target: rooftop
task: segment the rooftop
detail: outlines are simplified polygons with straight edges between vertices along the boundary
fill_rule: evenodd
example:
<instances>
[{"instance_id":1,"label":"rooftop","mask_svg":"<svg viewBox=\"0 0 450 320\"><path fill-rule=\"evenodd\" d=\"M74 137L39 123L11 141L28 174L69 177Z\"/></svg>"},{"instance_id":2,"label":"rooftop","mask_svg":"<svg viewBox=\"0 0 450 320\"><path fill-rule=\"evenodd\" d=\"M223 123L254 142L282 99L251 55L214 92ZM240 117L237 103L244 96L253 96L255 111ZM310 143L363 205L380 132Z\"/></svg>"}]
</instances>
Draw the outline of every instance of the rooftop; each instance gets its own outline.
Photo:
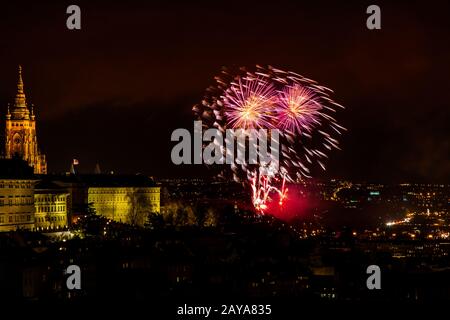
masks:
<instances>
[{"instance_id":1,"label":"rooftop","mask_svg":"<svg viewBox=\"0 0 450 320\"><path fill-rule=\"evenodd\" d=\"M142 175L128 175L106 174L72 174L68 175L49 175L47 176L51 181L63 183L76 184L80 184L84 185L88 187L155 187L156 185L153 180L146 176Z\"/></svg>"}]
</instances>

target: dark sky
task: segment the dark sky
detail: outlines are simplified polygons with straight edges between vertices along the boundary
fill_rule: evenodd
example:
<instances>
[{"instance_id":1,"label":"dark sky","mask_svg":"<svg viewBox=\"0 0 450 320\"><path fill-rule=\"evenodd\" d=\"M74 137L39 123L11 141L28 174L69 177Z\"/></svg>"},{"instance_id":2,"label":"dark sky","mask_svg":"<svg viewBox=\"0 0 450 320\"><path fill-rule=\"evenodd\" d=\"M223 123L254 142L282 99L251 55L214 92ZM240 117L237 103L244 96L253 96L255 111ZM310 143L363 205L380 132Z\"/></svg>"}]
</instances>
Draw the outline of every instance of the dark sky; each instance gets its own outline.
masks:
<instances>
[{"instance_id":1,"label":"dark sky","mask_svg":"<svg viewBox=\"0 0 450 320\"><path fill-rule=\"evenodd\" d=\"M2 126L7 103L13 100L17 78L17 65L22 63L28 102L34 103L38 119L39 144L47 155L50 171L66 171L74 157L80 160L82 170L92 171L97 160L103 169L119 172L142 172L159 176L191 175L191 168L172 166L170 160L170 133L178 127L193 128L191 106L201 100L204 91L222 66L271 65L297 72L333 89L335 100L348 108L337 117L350 130L341 139L342 151L331 153L326 176L375 181L450 181L449 111L450 77L450 3L446 1L397 2L297 1L249 2L245 1L161 2L64 2L15 3L3 4L0 13L0 109ZM370 31L366 28L366 7L374 2L381 6L382 13L382 30ZM66 30L66 7L73 3L79 4L82 11L82 31ZM207 171L201 166L197 171Z\"/></svg>"}]
</instances>

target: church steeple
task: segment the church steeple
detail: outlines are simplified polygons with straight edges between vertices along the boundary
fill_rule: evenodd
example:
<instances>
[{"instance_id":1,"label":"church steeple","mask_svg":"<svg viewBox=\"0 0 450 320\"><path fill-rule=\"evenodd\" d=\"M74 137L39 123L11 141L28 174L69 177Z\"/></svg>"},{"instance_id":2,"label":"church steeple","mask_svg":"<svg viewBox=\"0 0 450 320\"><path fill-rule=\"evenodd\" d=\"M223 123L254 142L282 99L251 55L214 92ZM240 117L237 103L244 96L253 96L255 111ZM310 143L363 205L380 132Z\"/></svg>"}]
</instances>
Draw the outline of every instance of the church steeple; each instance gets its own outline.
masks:
<instances>
[{"instance_id":1,"label":"church steeple","mask_svg":"<svg viewBox=\"0 0 450 320\"><path fill-rule=\"evenodd\" d=\"M19 66L19 70L18 68L19 74L17 86L17 91L15 101L15 107L25 107L26 109L26 97L25 97L23 81L22 76L22 68L20 64Z\"/></svg>"},{"instance_id":2,"label":"church steeple","mask_svg":"<svg viewBox=\"0 0 450 320\"><path fill-rule=\"evenodd\" d=\"M28 162L29 165L33 167L34 173L39 174L46 174L47 170L47 165L45 157L40 151L38 147L36 132L36 121L32 104L31 106L31 110L28 108L25 95L22 74L22 69L19 65L19 74L17 84L17 89L14 103L8 106L5 124L5 151L4 153L6 158L13 158L18 157Z\"/></svg>"},{"instance_id":3,"label":"church steeple","mask_svg":"<svg viewBox=\"0 0 450 320\"><path fill-rule=\"evenodd\" d=\"M24 91L24 86L22 76L22 68L20 64L19 66L19 75L17 85L17 91L14 105L12 109L12 118L15 119L29 119L29 111L27 107L26 101L26 97Z\"/></svg>"}]
</instances>

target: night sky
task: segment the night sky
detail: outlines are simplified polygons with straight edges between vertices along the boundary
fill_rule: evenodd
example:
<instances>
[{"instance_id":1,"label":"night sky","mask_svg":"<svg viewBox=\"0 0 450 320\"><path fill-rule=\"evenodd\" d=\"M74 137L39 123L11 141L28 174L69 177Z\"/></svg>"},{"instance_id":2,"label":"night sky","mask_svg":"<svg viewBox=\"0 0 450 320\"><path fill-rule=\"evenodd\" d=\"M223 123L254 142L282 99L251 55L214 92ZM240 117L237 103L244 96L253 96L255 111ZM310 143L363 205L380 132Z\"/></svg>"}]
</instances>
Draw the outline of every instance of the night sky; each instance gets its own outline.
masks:
<instances>
[{"instance_id":1,"label":"night sky","mask_svg":"<svg viewBox=\"0 0 450 320\"><path fill-rule=\"evenodd\" d=\"M170 135L175 128L185 127L192 130L194 118L190 108L199 101L221 67L271 65L299 73L333 89L335 101L346 106L346 111L338 113L338 121L350 130L341 139L342 151L331 153L327 173L314 172L317 177L334 177L370 181L413 181L450 182L450 119L449 115L450 73L450 2L444 1L398 2L394 4L377 1L355 3L348 1L291 1L252 2L236 1L170 2L164 1L148 3L128 1L120 3L61 1L56 4L42 2L31 4L24 2L2 4L0 12L0 123L3 127L7 103L13 101L17 79L17 65L21 63L28 103L34 103L38 121L38 138L41 149L48 156L49 172L67 171L73 158L79 159L81 171L92 172L97 161L103 170L119 172L141 172L161 177L181 175L187 176L208 170L204 168L178 167L171 164L170 155L171 146ZM78 3L82 12L82 31L71 31L66 28L66 6ZM382 30L371 31L366 28L366 6L377 3L382 12Z\"/></svg>"}]
</instances>

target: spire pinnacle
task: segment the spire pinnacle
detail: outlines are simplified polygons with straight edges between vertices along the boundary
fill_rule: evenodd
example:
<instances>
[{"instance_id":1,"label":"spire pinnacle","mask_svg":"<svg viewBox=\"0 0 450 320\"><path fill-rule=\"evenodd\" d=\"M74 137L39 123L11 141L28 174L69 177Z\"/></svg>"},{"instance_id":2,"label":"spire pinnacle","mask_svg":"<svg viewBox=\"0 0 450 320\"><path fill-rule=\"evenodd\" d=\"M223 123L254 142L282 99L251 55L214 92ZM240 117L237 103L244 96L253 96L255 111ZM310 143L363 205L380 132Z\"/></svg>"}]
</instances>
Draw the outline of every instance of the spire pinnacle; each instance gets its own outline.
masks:
<instances>
[{"instance_id":1,"label":"spire pinnacle","mask_svg":"<svg viewBox=\"0 0 450 320\"><path fill-rule=\"evenodd\" d=\"M15 101L11 111L11 118L14 119L29 119L29 116L30 112L27 107L26 98L24 91L24 86L22 76L22 69L21 65L19 65L18 72L19 73L17 85L17 90L15 98Z\"/></svg>"},{"instance_id":2,"label":"spire pinnacle","mask_svg":"<svg viewBox=\"0 0 450 320\"><path fill-rule=\"evenodd\" d=\"M31 108L30 113L31 119L34 120L35 119L34 108L34 104L31 104Z\"/></svg>"},{"instance_id":3,"label":"spire pinnacle","mask_svg":"<svg viewBox=\"0 0 450 320\"><path fill-rule=\"evenodd\" d=\"M22 93L23 91L23 87L22 72L22 66L20 65L19 64L18 69L19 75L18 86L21 85L22 87Z\"/></svg>"},{"instance_id":4,"label":"spire pinnacle","mask_svg":"<svg viewBox=\"0 0 450 320\"><path fill-rule=\"evenodd\" d=\"M15 101L15 108L26 108L26 99L24 91L24 86L22 76L22 68L20 64L18 70L19 74L17 86L17 91Z\"/></svg>"},{"instance_id":5,"label":"spire pinnacle","mask_svg":"<svg viewBox=\"0 0 450 320\"><path fill-rule=\"evenodd\" d=\"M6 118L7 120L11 119L10 108L10 103L8 103L7 106L7 111Z\"/></svg>"}]
</instances>

